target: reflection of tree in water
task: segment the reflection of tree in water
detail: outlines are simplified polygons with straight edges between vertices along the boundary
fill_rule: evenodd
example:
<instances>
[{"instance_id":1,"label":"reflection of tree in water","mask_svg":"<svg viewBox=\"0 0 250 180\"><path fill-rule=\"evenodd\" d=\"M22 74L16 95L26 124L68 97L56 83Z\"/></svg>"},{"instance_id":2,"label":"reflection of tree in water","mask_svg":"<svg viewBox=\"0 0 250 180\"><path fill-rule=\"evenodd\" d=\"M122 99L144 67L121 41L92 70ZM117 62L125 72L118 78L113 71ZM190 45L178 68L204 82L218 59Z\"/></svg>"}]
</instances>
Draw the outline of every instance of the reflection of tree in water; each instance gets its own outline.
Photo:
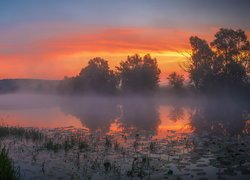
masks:
<instances>
[{"instance_id":1,"label":"reflection of tree in water","mask_svg":"<svg viewBox=\"0 0 250 180\"><path fill-rule=\"evenodd\" d=\"M171 108L171 109L168 116L170 120L173 120L171 121L176 122L184 117L184 110L182 106L178 105L173 105Z\"/></svg>"},{"instance_id":2,"label":"reflection of tree in water","mask_svg":"<svg viewBox=\"0 0 250 180\"><path fill-rule=\"evenodd\" d=\"M109 129L110 125L114 119L115 120L118 117L120 113L117 104L116 100L111 98L86 98L78 100L76 98L75 101L70 100L65 104L62 105L62 109L63 111L72 115L78 118L82 123L84 125L92 131L98 130L102 130L103 132L107 132Z\"/></svg>"},{"instance_id":3,"label":"reflection of tree in water","mask_svg":"<svg viewBox=\"0 0 250 180\"><path fill-rule=\"evenodd\" d=\"M242 133L246 126L246 122L249 117L249 104L237 101L231 99L231 100L212 101L212 100L203 103L199 103L194 107L190 117L190 123L194 130L194 135L187 139L191 144L191 150L189 153L189 160L193 165L193 167L206 167L210 166L215 168L214 170L218 176L218 179L224 179L224 176L230 176L238 174L243 174L250 173L248 165L249 163L249 146L247 143L249 140L249 136L242 135L237 137L237 135ZM208 160L208 164L200 164L200 162L204 160L204 158ZM200 173L206 173L206 168L201 168Z\"/></svg>"},{"instance_id":4,"label":"reflection of tree in water","mask_svg":"<svg viewBox=\"0 0 250 180\"><path fill-rule=\"evenodd\" d=\"M241 133L244 131L246 124L247 117L249 112L249 108L250 107L245 104L238 102L216 101L212 101L214 102L207 102L199 106L195 107L194 108L190 118L191 125L194 129L196 133L201 133L205 132L218 134L225 133L229 134L234 135Z\"/></svg>"},{"instance_id":5,"label":"reflection of tree in water","mask_svg":"<svg viewBox=\"0 0 250 180\"><path fill-rule=\"evenodd\" d=\"M119 120L121 124L125 131L129 131L132 129L136 132L143 131L147 133L151 132L151 133L155 134L158 126L160 122L159 114L155 105L152 100L147 99L143 98L135 98L133 99L129 98L120 100L109 98L93 98L73 99L71 98L65 102L61 105L61 109L66 113L68 113L78 118L82 123L84 125L92 131L99 130L106 133L109 129L112 122L120 116Z\"/></svg>"},{"instance_id":6,"label":"reflection of tree in water","mask_svg":"<svg viewBox=\"0 0 250 180\"><path fill-rule=\"evenodd\" d=\"M140 98L136 98L134 99L126 99L122 101L122 115L120 120L123 125L125 129L129 129L133 128L135 132L140 132L144 131L149 132L149 130L152 134L151 135L155 134L160 122L159 113L157 110L156 106L152 100Z\"/></svg>"}]
</instances>

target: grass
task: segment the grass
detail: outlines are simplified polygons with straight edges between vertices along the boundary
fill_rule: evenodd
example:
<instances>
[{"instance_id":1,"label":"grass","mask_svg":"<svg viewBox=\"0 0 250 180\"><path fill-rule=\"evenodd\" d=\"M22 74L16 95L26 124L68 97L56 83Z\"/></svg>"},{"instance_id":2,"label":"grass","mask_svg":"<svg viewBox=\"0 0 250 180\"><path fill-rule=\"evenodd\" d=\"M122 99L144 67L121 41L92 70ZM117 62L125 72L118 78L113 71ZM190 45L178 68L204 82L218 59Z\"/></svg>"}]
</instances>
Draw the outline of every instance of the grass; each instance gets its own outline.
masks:
<instances>
[{"instance_id":1,"label":"grass","mask_svg":"<svg viewBox=\"0 0 250 180\"><path fill-rule=\"evenodd\" d=\"M89 148L89 146L86 141L79 141L78 147L80 150L81 151L87 151Z\"/></svg>"},{"instance_id":2,"label":"grass","mask_svg":"<svg viewBox=\"0 0 250 180\"><path fill-rule=\"evenodd\" d=\"M18 169L14 167L14 163L12 161L9 157L8 154L8 149L7 151L5 147L1 148L0 149L0 180L16 180L20 179L20 173L19 169Z\"/></svg>"},{"instance_id":3,"label":"grass","mask_svg":"<svg viewBox=\"0 0 250 180\"><path fill-rule=\"evenodd\" d=\"M179 135L174 132L176 136L172 135L160 140L137 134L105 134L85 133L85 131L71 131L63 129L59 129L39 131L30 129L7 127L0 127L0 137L8 137L1 140L6 143L10 153L13 154L12 150L13 146L8 141L20 142L13 145L24 149L24 151L14 151L17 155L26 151L26 155L32 159L31 165L37 166L41 176L48 177L47 169L51 170L50 167L57 167L60 161L61 167L66 166L64 174L67 179L81 177L82 175L87 178L103 176L107 178L115 177L144 179L152 177L163 176L168 179L178 179L180 174L184 172L188 173L194 177L196 176L191 169L198 170L190 166L191 163L193 166L203 165L199 167L212 166L218 168L222 167L227 168L234 165L245 174L249 174L250 170L246 163L249 163L249 137L244 136L235 138L229 137L217 137ZM199 162L200 158L210 155L213 152L213 160L208 164ZM32 143L26 143L25 138L38 140L44 138L40 141L29 141ZM2 150L5 154L8 160L8 153L6 149ZM9 160L9 166L15 169L10 159ZM8 164L2 157L2 164ZM57 175L56 170L54 176L56 180ZM50 151L59 152L51 154ZM52 157L52 161L46 162ZM19 157L14 155L13 159ZM53 159L56 162L53 166ZM204 174L204 171L198 173ZM184 174L184 178L188 175ZM15 147L14 150L19 149ZM230 174L231 172L224 172Z\"/></svg>"},{"instance_id":4,"label":"grass","mask_svg":"<svg viewBox=\"0 0 250 180\"><path fill-rule=\"evenodd\" d=\"M63 140L61 142L57 142L53 141L53 139L49 138L51 139L49 139L45 142L44 147L48 150L53 150L54 152L58 152L59 150L64 149L66 151L70 151L68 150L73 149L76 144L76 140L72 138ZM78 146L80 150L87 149L88 147L88 145L84 142L79 142Z\"/></svg>"},{"instance_id":5,"label":"grass","mask_svg":"<svg viewBox=\"0 0 250 180\"><path fill-rule=\"evenodd\" d=\"M58 143L53 142L52 139L49 139L45 144L45 148L49 150L54 150L52 151L56 152L63 147L62 146L62 145Z\"/></svg>"},{"instance_id":6,"label":"grass","mask_svg":"<svg viewBox=\"0 0 250 180\"><path fill-rule=\"evenodd\" d=\"M17 138L25 138L26 140L30 140L37 141L43 139L44 135L40 132L38 130L32 129L28 129L20 127L12 127L4 126L0 126L0 138L4 138L9 136L13 136Z\"/></svg>"}]
</instances>

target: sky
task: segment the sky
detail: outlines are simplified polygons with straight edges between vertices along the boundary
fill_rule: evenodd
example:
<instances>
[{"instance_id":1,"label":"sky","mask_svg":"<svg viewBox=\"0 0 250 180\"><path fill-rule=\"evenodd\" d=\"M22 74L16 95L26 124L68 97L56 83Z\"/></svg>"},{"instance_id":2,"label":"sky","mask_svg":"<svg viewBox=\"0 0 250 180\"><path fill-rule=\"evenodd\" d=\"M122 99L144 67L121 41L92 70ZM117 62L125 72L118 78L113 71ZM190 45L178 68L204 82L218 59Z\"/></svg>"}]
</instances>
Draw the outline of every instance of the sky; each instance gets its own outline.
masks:
<instances>
[{"instance_id":1,"label":"sky","mask_svg":"<svg viewBox=\"0 0 250 180\"><path fill-rule=\"evenodd\" d=\"M83 67L87 65L88 60L95 57L102 57L109 61L110 67L114 70L121 60L126 60L127 55L132 55L136 53L143 55L150 53L152 56L157 58L159 66L162 72L161 77L161 83L165 84L167 75L174 71L182 74L184 73L180 66L187 60L183 53L190 52L189 37L196 35L209 41L213 39L214 34L222 27L224 28L243 29L249 37L250 33L250 0L244 0L128 0L52 0L0 0L0 79L11 78L29 78L52 79L62 79L66 76L74 76L78 74Z\"/></svg>"}]
</instances>

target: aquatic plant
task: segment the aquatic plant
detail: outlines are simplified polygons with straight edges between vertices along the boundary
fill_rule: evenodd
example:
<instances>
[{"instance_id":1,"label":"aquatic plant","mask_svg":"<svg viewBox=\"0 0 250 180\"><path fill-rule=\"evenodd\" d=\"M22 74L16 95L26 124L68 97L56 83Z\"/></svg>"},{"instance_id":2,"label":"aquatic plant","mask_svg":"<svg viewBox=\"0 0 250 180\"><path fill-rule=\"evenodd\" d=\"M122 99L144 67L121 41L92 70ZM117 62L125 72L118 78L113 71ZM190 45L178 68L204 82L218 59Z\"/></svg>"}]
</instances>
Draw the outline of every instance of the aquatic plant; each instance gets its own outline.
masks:
<instances>
[{"instance_id":1,"label":"aquatic plant","mask_svg":"<svg viewBox=\"0 0 250 180\"><path fill-rule=\"evenodd\" d=\"M150 175L149 168L150 170L150 165L148 156L145 156L143 155L139 157L134 157L131 168L132 169L128 171L127 174L128 177L134 177L145 178L143 177L148 176Z\"/></svg>"},{"instance_id":2,"label":"aquatic plant","mask_svg":"<svg viewBox=\"0 0 250 180\"><path fill-rule=\"evenodd\" d=\"M48 150L54 150L52 151L57 152L60 148L61 150L62 145L58 143L53 142L52 139L49 139L49 141L45 143L44 147Z\"/></svg>"},{"instance_id":3,"label":"aquatic plant","mask_svg":"<svg viewBox=\"0 0 250 180\"><path fill-rule=\"evenodd\" d=\"M0 180L17 180L21 178L20 174L20 170L14 166L14 164L10 158L9 158L8 154L8 150L4 147L0 147Z\"/></svg>"},{"instance_id":4,"label":"aquatic plant","mask_svg":"<svg viewBox=\"0 0 250 180\"><path fill-rule=\"evenodd\" d=\"M70 140L72 141L66 140L62 143L64 144L62 145L65 151L67 151L72 148L73 148L74 144L74 141ZM60 147L60 146L59 145L59 147Z\"/></svg>"},{"instance_id":5,"label":"aquatic plant","mask_svg":"<svg viewBox=\"0 0 250 180\"><path fill-rule=\"evenodd\" d=\"M35 129L30 129L19 127L12 127L4 126L0 126L0 138L8 137L9 136L13 136L17 138L25 138L26 140L30 140L37 141L43 139L44 135L39 131Z\"/></svg>"},{"instance_id":6,"label":"aquatic plant","mask_svg":"<svg viewBox=\"0 0 250 180\"><path fill-rule=\"evenodd\" d=\"M120 148L120 145L116 140L114 144L114 148L117 152Z\"/></svg>"},{"instance_id":7,"label":"aquatic plant","mask_svg":"<svg viewBox=\"0 0 250 180\"><path fill-rule=\"evenodd\" d=\"M149 149L151 153L155 152L157 147L156 146L156 142L152 141L151 143L150 141Z\"/></svg>"},{"instance_id":8,"label":"aquatic plant","mask_svg":"<svg viewBox=\"0 0 250 180\"><path fill-rule=\"evenodd\" d=\"M105 141L105 145L107 148L111 148L112 146L112 142L111 137L107 136L106 135Z\"/></svg>"},{"instance_id":9,"label":"aquatic plant","mask_svg":"<svg viewBox=\"0 0 250 180\"><path fill-rule=\"evenodd\" d=\"M179 134L176 132L169 132L169 137L162 139L156 139L146 136L142 132L127 134L125 136L121 133L104 134L96 133L91 133L71 128L44 129L40 131L44 137L42 141L27 141L22 132L29 130L24 128L24 131L18 131L17 136L22 138L15 138L15 136L11 136L8 129L6 138L2 138L2 143L9 147L13 160L23 161L19 157L25 156L29 164L37 167L29 172L24 170L24 175L28 178L35 178L32 173L37 173L45 178L52 176L55 178L59 178L63 176L68 179L72 178L77 179L84 178L82 179L105 177L106 179L113 178L119 179L120 178L154 178L163 177L167 179L175 179L191 177L196 178L197 176L202 178L207 176L207 171L201 169L209 167L223 168L220 176L239 174L249 174L249 136L234 137L203 136ZM202 162L201 158L207 158L208 156L212 158L207 162ZM58 153L47 153L53 151ZM233 170L229 170L230 166ZM60 174L56 173L60 170Z\"/></svg>"},{"instance_id":10,"label":"aquatic plant","mask_svg":"<svg viewBox=\"0 0 250 180\"><path fill-rule=\"evenodd\" d=\"M86 141L79 141L78 146L78 147L80 150L81 151L87 151L89 148L89 146Z\"/></svg>"},{"instance_id":11,"label":"aquatic plant","mask_svg":"<svg viewBox=\"0 0 250 180\"><path fill-rule=\"evenodd\" d=\"M111 169L111 163L107 160L103 163L105 170L105 172L108 173Z\"/></svg>"}]
</instances>

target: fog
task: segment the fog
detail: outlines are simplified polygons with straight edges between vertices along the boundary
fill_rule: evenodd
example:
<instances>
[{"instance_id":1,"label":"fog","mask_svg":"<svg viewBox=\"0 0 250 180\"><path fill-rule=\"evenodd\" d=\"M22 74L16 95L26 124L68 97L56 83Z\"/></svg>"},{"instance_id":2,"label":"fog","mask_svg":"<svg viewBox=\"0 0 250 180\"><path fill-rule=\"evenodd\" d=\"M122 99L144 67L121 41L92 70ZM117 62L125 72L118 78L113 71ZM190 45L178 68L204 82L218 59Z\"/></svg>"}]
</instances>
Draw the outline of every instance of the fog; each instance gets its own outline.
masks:
<instances>
[{"instance_id":1,"label":"fog","mask_svg":"<svg viewBox=\"0 0 250 180\"><path fill-rule=\"evenodd\" d=\"M115 122L125 129L129 130L133 129L134 132L144 131L149 133L155 134L159 126L166 118L177 122L184 118L188 119L189 125L193 128L195 133L202 133L206 132L215 133L221 133L225 131L232 134L237 134L245 131L249 131L250 109L249 102L229 97L218 98L196 97L198 98L190 97L183 98L173 96L169 97L155 96L150 97L136 96L118 97L120 96L68 96L20 93L16 93L14 94L0 95L0 119L4 119L3 114L9 114L14 113L17 111L20 113L24 112L27 114L32 113L32 110L37 109L42 109L42 111L36 111L36 116L32 116L31 121L41 121L41 119L49 119L50 114L46 114L46 110L56 108L66 116L75 117L84 126L93 131L100 130L106 133L110 128L111 124ZM60 122L60 117L56 115L53 115L52 120L56 119L57 122ZM164 116L165 112L159 107L165 107L165 110L169 111L167 117ZM8 125L8 119L4 122ZM185 115L184 111L189 112ZM21 119L20 124L22 125Z\"/></svg>"}]
</instances>

